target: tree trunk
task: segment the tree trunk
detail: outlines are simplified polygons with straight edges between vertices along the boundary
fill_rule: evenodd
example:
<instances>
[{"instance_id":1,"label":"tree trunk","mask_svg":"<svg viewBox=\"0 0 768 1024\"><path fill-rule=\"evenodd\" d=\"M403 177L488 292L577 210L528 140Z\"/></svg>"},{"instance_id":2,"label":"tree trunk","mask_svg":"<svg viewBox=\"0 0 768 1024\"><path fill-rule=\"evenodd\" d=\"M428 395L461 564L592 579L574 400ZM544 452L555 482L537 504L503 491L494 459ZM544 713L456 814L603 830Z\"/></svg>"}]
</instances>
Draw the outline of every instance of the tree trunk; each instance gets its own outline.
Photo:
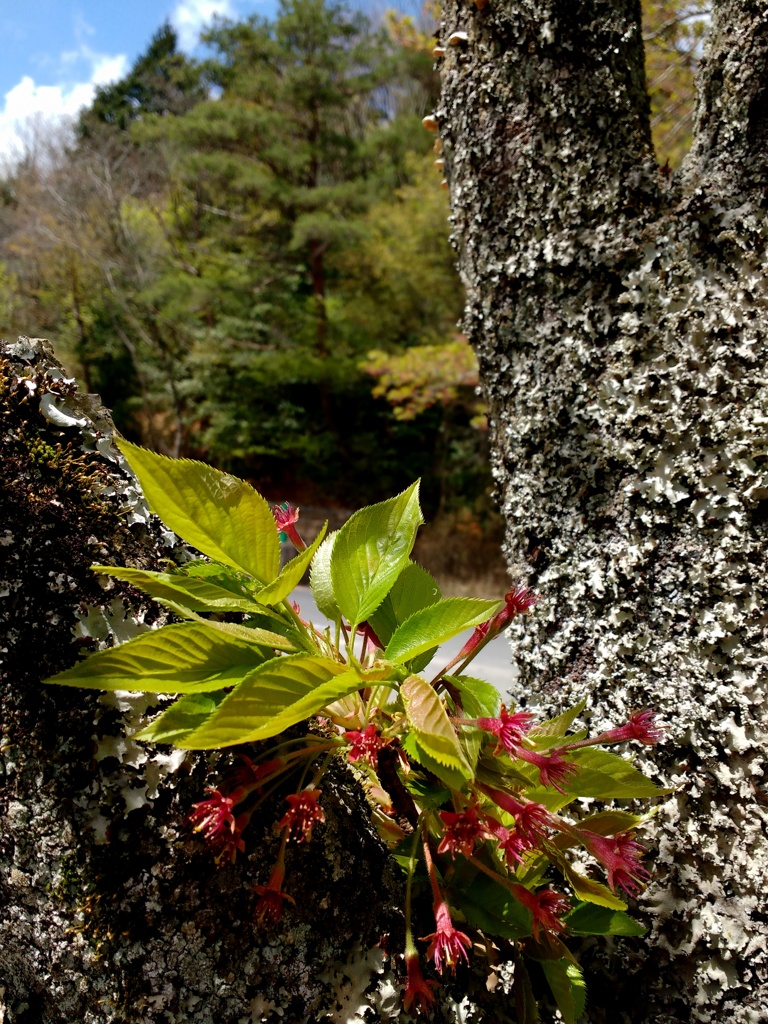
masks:
<instances>
[{"instance_id":1,"label":"tree trunk","mask_svg":"<svg viewBox=\"0 0 768 1024\"><path fill-rule=\"evenodd\" d=\"M648 836L655 853L654 883L640 901L650 929L646 938L585 949L590 993L589 1022L761 1021L768 1005L768 963L764 881L768 866L765 691L767 665L765 560L768 525L766 315L768 144L768 6L764 0L715 0L711 33L700 77L695 142L682 172L670 181L658 172L650 142L638 0L492 0L487 8L446 0L442 37L467 32L446 50L439 121L450 183L454 237L468 297L465 328L478 353L494 438L493 470L506 521L508 562L525 570L545 598L515 634L519 701L556 710L587 696L593 725L620 724L634 708L658 707L670 728L659 757L673 794L662 804Z\"/></svg>"}]
</instances>

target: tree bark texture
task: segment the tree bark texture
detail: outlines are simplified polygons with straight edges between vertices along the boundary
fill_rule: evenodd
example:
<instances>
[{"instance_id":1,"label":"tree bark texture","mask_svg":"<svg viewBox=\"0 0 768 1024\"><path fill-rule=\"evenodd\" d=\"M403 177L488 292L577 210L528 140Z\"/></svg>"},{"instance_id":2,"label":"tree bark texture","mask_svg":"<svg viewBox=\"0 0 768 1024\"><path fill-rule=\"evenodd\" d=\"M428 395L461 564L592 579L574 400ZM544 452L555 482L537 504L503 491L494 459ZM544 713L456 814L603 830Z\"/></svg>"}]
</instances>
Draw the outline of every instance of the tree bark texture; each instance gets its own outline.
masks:
<instances>
[{"instance_id":1,"label":"tree bark texture","mask_svg":"<svg viewBox=\"0 0 768 1024\"><path fill-rule=\"evenodd\" d=\"M658 755L672 793L661 805L650 832L654 881L641 901L649 927L648 938L587 947L590 1022L764 1022L768 1000L768 930L764 889L768 859L768 767L766 763L766 540L768 533L768 375L766 371L768 128L768 4L763 0L715 0L709 40L701 71L695 141L681 173L668 180L657 168L650 139L638 0L491 0L487 8L446 0L441 31L443 93L437 113L451 192L453 236L468 297L464 326L477 351L492 420L495 480L507 523L507 557L545 595L540 607L515 630L519 702L558 710L588 695L592 725L620 724L632 708L658 707L670 729Z\"/></svg>"},{"instance_id":2,"label":"tree bark texture","mask_svg":"<svg viewBox=\"0 0 768 1024\"><path fill-rule=\"evenodd\" d=\"M282 794L274 795L250 830L246 855L220 868L185 821L191 807L237 760L230 754L209 757L140 744L126 736L155 699L121 693L102 696L87 691L40 685L42 679L74 663L81 648L93 649L148 627L161 613L130 588L110 582L105 589L88 567L93 561L156 569L181 546L148 512L135 482L110 442L112 427L107 412L91 397L79 397L44 343L22 339L0 347L0 445L2 457L0 540L0 1018L2 1024L211 1024L398 1019L402 988L397 966L384 955L402 945L401 875L372 829L362 790L340 764L323 783L326 824L317 826L310 845L288 847L286 891L293 897L278 928L268 933L254 921L255 885L266 884L280 842L271 825L285 812Z\"/></svg>"}]
</instances>

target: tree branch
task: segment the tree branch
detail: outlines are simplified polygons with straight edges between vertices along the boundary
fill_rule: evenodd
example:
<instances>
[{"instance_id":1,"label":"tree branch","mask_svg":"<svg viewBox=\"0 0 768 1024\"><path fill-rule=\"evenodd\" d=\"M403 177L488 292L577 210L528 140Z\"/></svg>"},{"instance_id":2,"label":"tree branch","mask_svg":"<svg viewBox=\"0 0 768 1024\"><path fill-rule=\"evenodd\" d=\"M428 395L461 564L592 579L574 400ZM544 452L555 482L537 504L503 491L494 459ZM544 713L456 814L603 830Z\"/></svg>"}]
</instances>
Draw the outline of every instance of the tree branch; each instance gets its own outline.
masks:
<instances>
[{"instance_id":1,"label":"tree branch","mask_svg":"<svg viewBox=\"0 0 768 1024\"><path fill-rule=\"evenodd\" d=\"M764 0L715 0L712 25L704 58L701 63L698 82L698 97L693 146L683 169L683 177L687 184L705 183L724 194L764 191L768 184L768 2Z\"/></svg>"}]
</instances>

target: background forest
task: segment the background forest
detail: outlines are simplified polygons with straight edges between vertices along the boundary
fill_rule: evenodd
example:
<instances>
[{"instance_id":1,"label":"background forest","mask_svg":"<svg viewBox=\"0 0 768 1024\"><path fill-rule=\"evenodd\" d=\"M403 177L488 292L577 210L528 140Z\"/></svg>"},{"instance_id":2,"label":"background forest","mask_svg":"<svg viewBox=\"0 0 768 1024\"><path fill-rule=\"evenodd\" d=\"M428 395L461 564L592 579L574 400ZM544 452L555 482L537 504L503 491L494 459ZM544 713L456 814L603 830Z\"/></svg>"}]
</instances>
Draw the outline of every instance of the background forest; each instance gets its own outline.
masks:
<instances>
[{"instance_id":1,"label":"background forest","mask_svg":"<svg viewBox=\"0 0 768 1024\"><path fill-rule=\"evenodd\" d=\"M0 333L49 337L66 366L106 402L125 437L165 453L200 458L248 478L270 498L318 505L356 507L395 493L421 475L426 513L442 530L497 549L500 524L492 509L484 419L474 355L457 329L464 301L450 246L447 194L440 186L442 160L420 121L438 102L432 34L438 11L427 9L419 21L393 12L378 20L331 0L284 0L274 20L217 21L206 34L207 60L185 57L169 24L160 27L125 79L102 89L71 129L37 131L22 159L0 176ZM661 172L680 163L690 134L691 78L707 21L703 0L649 0L644 4L649 88Z\"/></svg>"}]
</instances>

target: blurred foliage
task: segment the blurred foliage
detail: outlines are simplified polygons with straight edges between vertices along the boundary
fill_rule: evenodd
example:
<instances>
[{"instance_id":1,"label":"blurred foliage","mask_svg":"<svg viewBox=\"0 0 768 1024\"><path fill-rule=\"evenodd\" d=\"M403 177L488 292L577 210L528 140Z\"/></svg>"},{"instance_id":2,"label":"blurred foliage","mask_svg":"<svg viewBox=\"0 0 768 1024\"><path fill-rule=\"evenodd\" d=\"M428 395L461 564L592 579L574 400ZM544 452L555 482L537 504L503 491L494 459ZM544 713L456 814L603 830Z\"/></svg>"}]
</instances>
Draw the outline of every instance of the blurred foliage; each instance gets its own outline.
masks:
<instances>
[{"instance_id":1,"label":"blurred foliage","mask_svg":"<svg viewBox=\"0 0 768 1024\"><path fill-rule=\"evenodd\" d=\"M646 53L646 77L651 106L652 136L659 164L673 169L678 167L690 147L695 103L694 74L702 52L709 21L710 0L643 0L643 35Z\"/></svg>"},{"instance_id":2,"label":"blurred foliage","mask_svg":"<svg viewBox=\"0 0 768 1024\"><path fill-rule=\"evenodd\" d=\"M477 359L466 338L458 334L453 341L438 345L417 345L393 355L377 350L370 351L363 368L379 380L373 391L374 397L385 397L392 407L397 418L404 421L412 420L429 408L435 405L447 406L460 401L470 406L479 382ZM476 397L471 425L481 429L487 428L484 403Z\"/></svg>"}]
</instances>

